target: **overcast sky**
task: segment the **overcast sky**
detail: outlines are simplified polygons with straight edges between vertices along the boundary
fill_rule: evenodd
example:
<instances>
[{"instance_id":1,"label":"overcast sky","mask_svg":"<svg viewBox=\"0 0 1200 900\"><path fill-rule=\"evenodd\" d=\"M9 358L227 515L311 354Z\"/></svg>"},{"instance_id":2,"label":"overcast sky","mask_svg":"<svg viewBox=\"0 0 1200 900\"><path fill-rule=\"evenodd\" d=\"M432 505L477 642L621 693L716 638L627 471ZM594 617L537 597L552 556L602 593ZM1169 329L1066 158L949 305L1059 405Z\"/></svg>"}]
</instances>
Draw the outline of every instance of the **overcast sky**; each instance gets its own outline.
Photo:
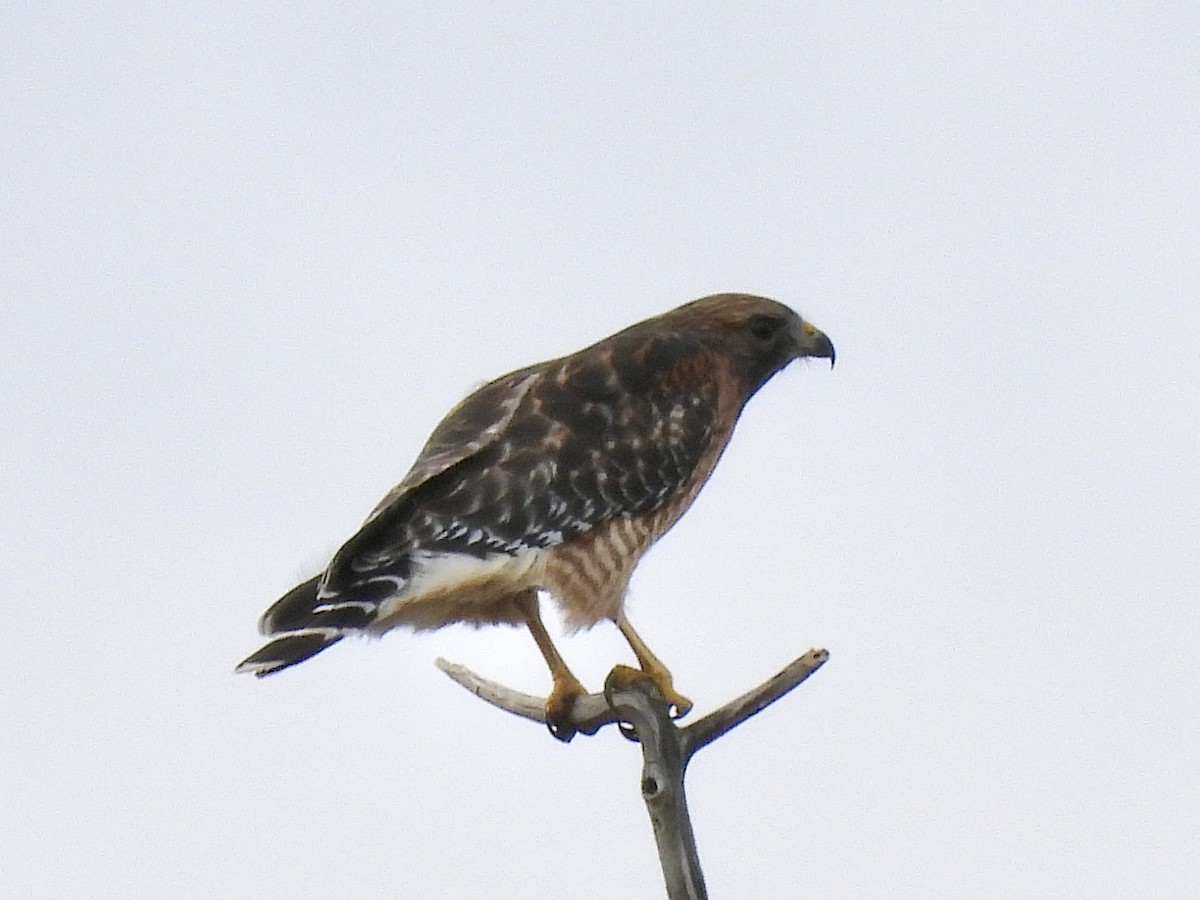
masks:
<instances>
[{"instance_id":1,"label":"overcast sky","mask_svg":"<svg viewBox=\"0 0 1200 900\"><path fill-rule=\"evenodd\" d=\"M529 635L495 628L350 642L263 682L231 672L258 643L256 617L298 578L315 573L403 473L441 414L483 379L587 344L632 322L719 289L764 293L794 306L836 341L839 365L793 365L752 400L722 464L690 514L647 558L633 579L630 616L703 715L814 645L831 649L830 664L791 696L701 753L688 776L700 854L713 898L1184 897L1200 880L1200 6L1114 3L732 4L426 4L6 4L0 15L0 286L6 331L0 363L0 526L9 626L0 691L0 894L36 898L605 898L662 896L655 846L638 787L641 754L612 730L567 745L470 697L433 667L441 655L532 693L550 682ZM561 645L589 686L630 653L604 624Z\"/></svg>"}]
</instances>

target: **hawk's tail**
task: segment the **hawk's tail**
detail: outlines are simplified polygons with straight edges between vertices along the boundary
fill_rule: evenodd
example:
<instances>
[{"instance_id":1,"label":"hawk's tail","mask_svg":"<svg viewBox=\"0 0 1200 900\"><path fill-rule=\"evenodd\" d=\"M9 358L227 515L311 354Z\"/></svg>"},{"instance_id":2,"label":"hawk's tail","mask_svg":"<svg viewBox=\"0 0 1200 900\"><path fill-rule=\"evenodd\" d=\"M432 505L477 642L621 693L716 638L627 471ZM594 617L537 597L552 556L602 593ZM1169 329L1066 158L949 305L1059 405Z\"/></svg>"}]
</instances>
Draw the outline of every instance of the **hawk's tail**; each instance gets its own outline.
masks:
<instances>
[{"instance_id":1,"label":"hawk's tail","mask_svg":"<svg viewBox=\"0 0 1200 900\"><path fill-rule=\"evenodd\" d=\"M361 630L373 617L366 604L337 604L324 607L318 600L319 575L295 587L272 605L263 615L259 624L260 632L274 639L237 665L235 672L252 673L260 677L279 671L306 660L339 641L348 633Z\"/></svg>"},{"instance_id":2,"label":"hawk's tail","mask_svg":"<svg viewBox=\"0 0 1200 900\"><path fill-rule=\"evenodd\" d=\"M345 634L331 629L305 629L286 633L271 641L241 662L235 669L235 673L252 673L259 677L274 673L306 660L342 639Z\"/></svg>"}]
</instances>

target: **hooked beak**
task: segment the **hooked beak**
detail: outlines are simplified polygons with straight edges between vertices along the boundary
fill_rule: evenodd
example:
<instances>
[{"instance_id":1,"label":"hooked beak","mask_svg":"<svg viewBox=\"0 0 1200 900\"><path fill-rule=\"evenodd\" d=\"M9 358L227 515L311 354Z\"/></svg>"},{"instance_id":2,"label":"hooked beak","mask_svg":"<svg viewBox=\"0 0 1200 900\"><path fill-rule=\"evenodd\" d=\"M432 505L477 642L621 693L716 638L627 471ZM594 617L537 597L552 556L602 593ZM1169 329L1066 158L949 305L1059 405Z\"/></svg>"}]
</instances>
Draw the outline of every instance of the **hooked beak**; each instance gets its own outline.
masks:
<instances>
[{"instance_id":1,"label":"hooked beak","mask_svg":"<svg viewBox=\"0 0 1200 900\"><path fill-rule=\"evenodd\" d=\"M828 358L832 368L835 362L835 349L831 340L821 331L806 321L799 319L793 331L797 348L796 357L805 357Z\"/></svg>"}]
</instances>

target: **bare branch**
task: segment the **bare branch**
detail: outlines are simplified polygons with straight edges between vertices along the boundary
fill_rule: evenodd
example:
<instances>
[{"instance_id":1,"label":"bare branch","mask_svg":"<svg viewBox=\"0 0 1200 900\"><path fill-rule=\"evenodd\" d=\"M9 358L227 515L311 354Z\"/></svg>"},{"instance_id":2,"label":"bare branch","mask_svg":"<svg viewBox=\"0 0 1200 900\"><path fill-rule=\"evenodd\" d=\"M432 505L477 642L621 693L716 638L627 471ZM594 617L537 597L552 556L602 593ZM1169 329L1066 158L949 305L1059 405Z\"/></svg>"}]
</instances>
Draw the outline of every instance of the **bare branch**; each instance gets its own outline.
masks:
<instances>
[{"instance_id":1,"label":"bare branch","mask_svg":"<svg viewBox=\"0 0 1200 900\"><path fill-rule=\"evenodd\" d=\"M621 720L632 726L642 750L644 762L641 783L642 796L649 814L658 849L669 900L706 900L707 894L686 799L684 777L687 761L684 751L683 733L669 716L669 706L656 685L649 679L630 680L616 677L615 671L606 681L605 693Z\"/></svg>"},{"instance_id":2,"label":"bare branch","mask_svg":"<svg viewBox=\"0 0 1200 900\"><path fill-rule=\"evenodd\" d=\"M439 658L435 664L453 680L477 696L494 706L518 716L545 724L545 698L523 693L478 675L465 666ZM602 726L619 721L617 715L601 692L577 698L572 708L569 725L584 734L594 735Z\"/></svg>"},{"instance_id":3,"label":"bare branch","mask_svg":"<svg viewBox=\"0 0 1200 900\"><path fill-rule=\"evenodd\" d=\"M821 648L806 652L773 677L687 727L681 728L670 718L670 707L651 678L629 677L626 667L617 667L608 677L604 694L591 694L575 699L568 725L585 734L594 734L607 723L623 723L624 732L640 743L644 760L641 788L656 838L669 900L706 900L707 895L686 800L683 778L692 755L793 690L826 662L830 654ZM534 721L545 722L545 699L513 690L477 675L465 667L439 658L437 666L466 689L500 709Z\"/></svg>"},{"instance_id":4,"label":"bare branch","mask_svg":"<svg viewBox=\"0 0 1200 900\"><path fill-rule=\"evenodd\" d=\"M829 659L829 652L824 649L812 649L794 661L770 679L683 729L684 746L686 758L778 700L802 683Z\"/></svg>"}]
</instances>

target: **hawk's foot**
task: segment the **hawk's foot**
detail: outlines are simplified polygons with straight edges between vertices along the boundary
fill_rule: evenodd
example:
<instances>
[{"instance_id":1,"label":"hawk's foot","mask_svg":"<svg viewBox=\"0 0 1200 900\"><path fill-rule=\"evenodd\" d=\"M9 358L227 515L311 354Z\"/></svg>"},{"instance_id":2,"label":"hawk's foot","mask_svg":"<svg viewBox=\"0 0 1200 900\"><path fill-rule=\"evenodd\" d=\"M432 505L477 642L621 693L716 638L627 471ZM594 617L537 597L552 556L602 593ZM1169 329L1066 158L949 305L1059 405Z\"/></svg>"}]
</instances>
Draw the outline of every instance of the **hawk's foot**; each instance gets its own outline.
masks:
<instances>
[{"instance_id":1,"label":"hawk's foot","mask_svg":"<svg viewBox=\"0 0 1200 900\"><path fill-rule=\"evenodd\" d=\"M578 731L573 725L571 715L576 698L587 695L587 692L579 681L567 671L565 676L556 678L552 690L545 703L545 718L547 726L553 736L562 742L569 742Z\"/></svg>"},{"instance_id":2,"label":"hawk's foot","mask_svg":"<svg viewBox=\"0 0 1200 900\"><path fill-rule=\"evenodd\" d=\"M691 700L675 691L672 677L669 671L662 667L658 667L647 670L639 669L624 665L618 665L609 673L607 684L627 685L642 680L650 680L657 688L668 705L668 712L672 719L677 719L686 715L694 707Z\"/></svg>"}]
</instances>

